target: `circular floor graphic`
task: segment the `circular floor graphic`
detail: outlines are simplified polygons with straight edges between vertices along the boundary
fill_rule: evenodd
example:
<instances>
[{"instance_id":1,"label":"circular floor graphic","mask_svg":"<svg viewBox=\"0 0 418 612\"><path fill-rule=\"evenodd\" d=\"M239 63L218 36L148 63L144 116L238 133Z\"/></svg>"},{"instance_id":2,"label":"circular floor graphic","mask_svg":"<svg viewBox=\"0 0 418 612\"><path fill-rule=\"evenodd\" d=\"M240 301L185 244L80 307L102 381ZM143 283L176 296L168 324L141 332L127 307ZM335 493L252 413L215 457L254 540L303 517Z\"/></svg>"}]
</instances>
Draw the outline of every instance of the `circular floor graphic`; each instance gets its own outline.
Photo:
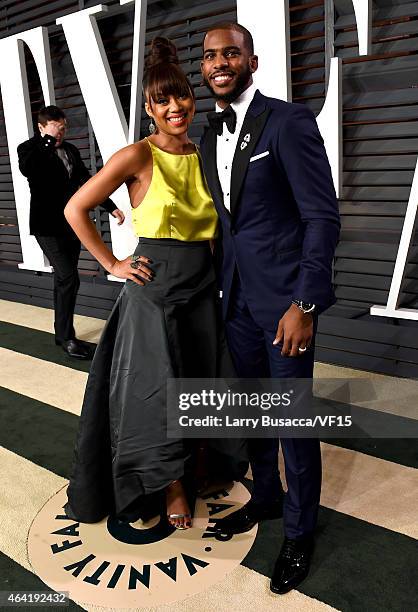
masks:
<instances>
[{"instance_id":1,"label":"circular floor graphic","mask_svg":"<svg viewBox=\"0 0 418 612\"><path fill-rule=\"evenodd\" d=\"M32 523L28 539L28 556L34 571L48 586L57 591L68 591L70 598L84 604L94 604L103 606L131 608L151 606L178 601L206 589L211 585L220 581L240 563L251 548L257 532L257 527L246 533L232 536L215 532L213 525L216 519L221 518L242 506L250 498L247 490L241 483L235 483L231 489L214 492L202 499L197 500L193 527L186 531L177 531L167 526L157 518L145 523L139 522L128 524L109 519L93 524L78 523L66 517L63 508L67 500L65 486L45 504Z\"/></svg>"}]
</instances>

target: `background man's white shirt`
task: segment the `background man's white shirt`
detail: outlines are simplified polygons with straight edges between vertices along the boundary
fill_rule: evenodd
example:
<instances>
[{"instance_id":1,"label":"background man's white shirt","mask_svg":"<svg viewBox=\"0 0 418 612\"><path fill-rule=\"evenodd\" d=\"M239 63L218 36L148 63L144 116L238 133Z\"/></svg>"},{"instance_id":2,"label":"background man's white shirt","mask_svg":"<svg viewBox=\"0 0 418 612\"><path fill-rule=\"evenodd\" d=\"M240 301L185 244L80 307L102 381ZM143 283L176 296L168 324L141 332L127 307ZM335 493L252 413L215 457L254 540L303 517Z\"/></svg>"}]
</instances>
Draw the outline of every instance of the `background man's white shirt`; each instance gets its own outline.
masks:
<instances>
[{"instance_id":1,"label":"background man's white shirt","mask_svg":"<svg viewBox=\"0 0 418 612\"><path fill-rule=\"evenodd\" d=\"M249 106L257 89L255 84L251 84L230 106L235 111L237 119L235 131L232 135L224 122L223 127L223 131L221 135L217 137L217 166L218 174L224 198L224 205L230 212L230 198L231 172L232 164L240 132ZM216 111L221 113L222 109L216 104Z\"/></svg>"}]
</instances>

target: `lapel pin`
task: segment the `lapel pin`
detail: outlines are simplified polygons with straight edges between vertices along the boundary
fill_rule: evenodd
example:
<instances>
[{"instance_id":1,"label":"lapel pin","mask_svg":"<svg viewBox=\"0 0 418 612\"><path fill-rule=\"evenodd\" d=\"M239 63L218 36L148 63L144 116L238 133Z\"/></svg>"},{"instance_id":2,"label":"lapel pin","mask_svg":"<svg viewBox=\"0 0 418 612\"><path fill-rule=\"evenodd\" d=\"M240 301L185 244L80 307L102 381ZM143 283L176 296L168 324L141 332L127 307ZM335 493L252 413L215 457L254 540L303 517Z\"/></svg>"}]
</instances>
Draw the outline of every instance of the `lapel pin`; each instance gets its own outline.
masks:
<instances>
[{"instance_id":1,"label":"lapel pin","mask_svg":"<svg viewBox=\"0 0 418 612\"><path fill-rule=\"evenodd\" d=\"M250 133L248 133L244 136L243 140L240 145L241 151L245 149L246 148L248 143L250 142L251 138L251 137Z\"/></svg>"}]
</instances>

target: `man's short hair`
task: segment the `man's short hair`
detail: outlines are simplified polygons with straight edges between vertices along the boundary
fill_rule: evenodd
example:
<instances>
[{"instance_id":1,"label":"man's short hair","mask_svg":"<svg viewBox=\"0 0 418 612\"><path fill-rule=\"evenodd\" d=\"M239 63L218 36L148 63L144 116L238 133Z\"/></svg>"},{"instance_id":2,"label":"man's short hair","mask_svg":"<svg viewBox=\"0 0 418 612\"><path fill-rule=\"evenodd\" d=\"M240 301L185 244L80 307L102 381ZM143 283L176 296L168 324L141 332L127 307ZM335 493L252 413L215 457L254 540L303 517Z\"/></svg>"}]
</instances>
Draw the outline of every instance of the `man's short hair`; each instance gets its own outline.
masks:
<instances>
[{"instance_id":1,"label":"man's short hair","mask_svg":"<svg viewBox=\"0 0 418 612\"><path fill-rule=\"evenodd\" d=\"M246 47L250 55L254 55L254 44L252 35L247 28L235 22L224 21L222 22L216 23L207 30L204 39L208 33L217 30L234 30L239 32L243 35L245 47Z\"/></svg>"},{"instance_id":2,"label":"man's short hair","mask_svg":"<svg viewBox=\"0 0 418 612\"><path fill-rule=\"evenodd\" d=\"M58 107L53 105L42 107L38 114L38 121L42 126L46 125L48 121L59 121L66 118L65 113Z\"/></svg>"}]
</instances>

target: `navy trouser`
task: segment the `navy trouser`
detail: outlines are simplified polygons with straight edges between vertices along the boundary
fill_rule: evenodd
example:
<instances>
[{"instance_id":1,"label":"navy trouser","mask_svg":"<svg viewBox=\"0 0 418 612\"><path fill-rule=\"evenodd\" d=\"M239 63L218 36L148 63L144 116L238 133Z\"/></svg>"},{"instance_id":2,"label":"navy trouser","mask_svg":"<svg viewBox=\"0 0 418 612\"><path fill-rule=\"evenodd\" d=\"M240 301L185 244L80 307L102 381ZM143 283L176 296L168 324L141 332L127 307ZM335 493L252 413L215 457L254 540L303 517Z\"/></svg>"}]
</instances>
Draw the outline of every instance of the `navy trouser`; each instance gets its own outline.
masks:
<instances>
[{"instance_id":1,"label":"navy trouser","mask_svg":"<svg viewBox=\"0 0 418 612\"><path fill-rule=\"evenodd\" d=\"M312 348L296 358L282 357L281 346L272 346L277 330L264 330L253 319L246 303L239 281L237 279L230 300L228 316L225 323L227 340L238 376L244 378L313 378L314 352ZM295 439L282 438L281 442L284 459L288 491L284 498L284 512L283 516L285 536L294 539L300 539L311 534L316 526L321 486L321 465L320 444L318 439L299 438ZM279 499L283 492L279 474L278 461L279 439L248 439L254 487L252 497L253 503L267 503Z\"/></svg>"}]
</instances>

